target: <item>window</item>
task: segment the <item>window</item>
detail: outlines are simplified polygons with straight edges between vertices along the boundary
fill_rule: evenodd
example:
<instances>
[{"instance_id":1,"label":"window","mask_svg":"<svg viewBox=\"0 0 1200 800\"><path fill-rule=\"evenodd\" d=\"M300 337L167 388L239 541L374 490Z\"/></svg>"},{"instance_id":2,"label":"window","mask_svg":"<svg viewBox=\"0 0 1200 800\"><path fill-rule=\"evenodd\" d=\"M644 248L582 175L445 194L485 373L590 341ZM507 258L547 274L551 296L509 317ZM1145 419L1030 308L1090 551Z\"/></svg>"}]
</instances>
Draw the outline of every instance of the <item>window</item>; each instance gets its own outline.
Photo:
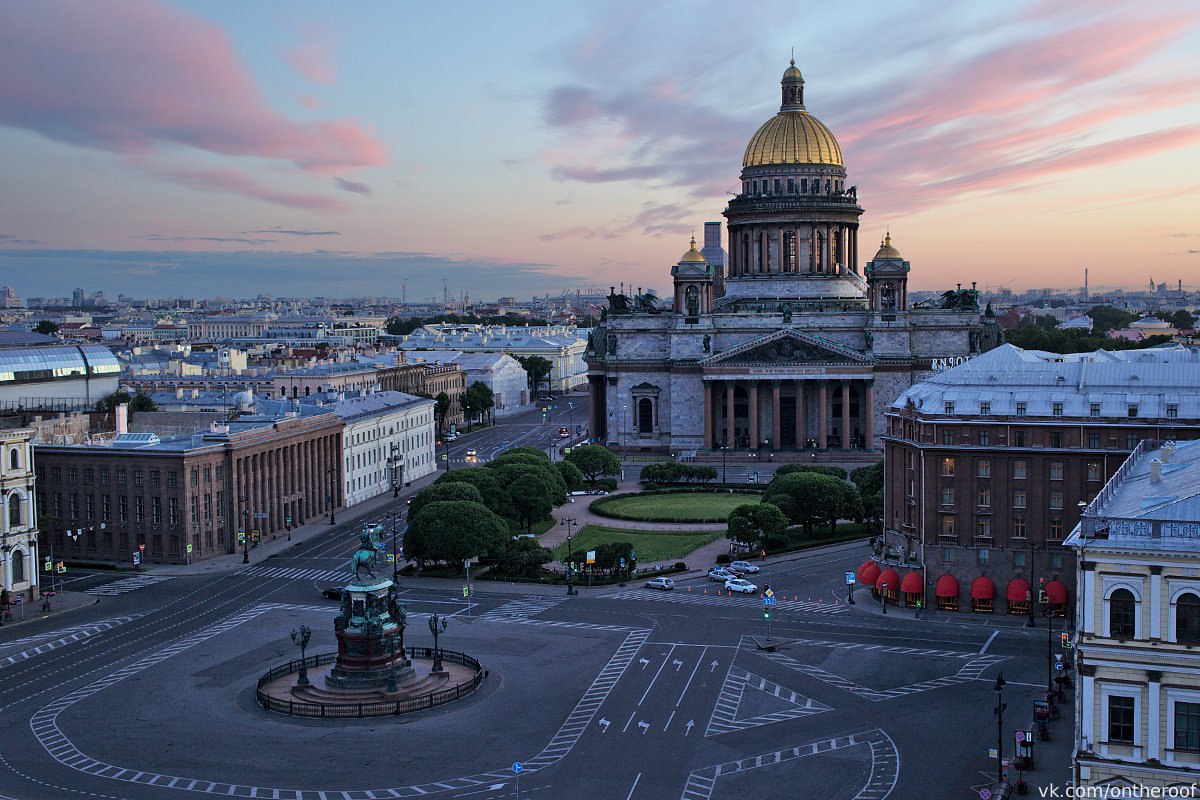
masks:
<instances>
[{"instance_id":1,"label":"window","mask_svg":"<svg viewBox=\"0 0 1200 800\"><path fill-rule=\"evenodd\" d=\"M954 414L955 407L954 402L950 401L946 401L944 404L944 414Z\"/></svg>"},{"instance_id":2,"label":"window","mask_svg":"<svg viewBox=\"0 0 1200 800\"><path fill-rule=\"evenodd\" d=\"M1023 489L1018 490L1014 490L1012 494L1013 498L1013 507L1022 509L1027 507L1027 492Z\"/></svg>"},{"instance_id":3,"label":"window","mask_svg":"<svg viewBox=\"0 0 1200 800\"><path fill-rule=\"evenodd\" d=\"M980 431L978 435L978 444L981 446L990 446L990 432L986 431Z\"/></svg>"},{"instance_id":4,"label":"window","mask_svg":"<svg viewBox=\"0 0 1200 800\"><path fill-rule=\"evenodd\" d=\"M955 491L954 487L943 487L941 501L942 505L954 505L955 499Z\"/></svg>"},{"instance_id":5,"label":"window","mask_svg":"<svg viewBox=\"0 0 1200 800\"><path fill-rule=\"evenodd\" d=\"M1049 476L1051 480L1062 480L1064 473L1064 462L1060 461L1051 461L1049 465Z\"/></svg>"},{"instance_id":6,"label":"window","mask_svg":"<svg viewBox=\"0 0 1200 800\"><path fill-rule=\"evenodd\" d=\"M1178 408L1177 404L1166 404L1166 417L1171 418L1178 418Z\"/></svg>"},{"instance_id":7,"label":"window","mask_svg":"<svg viewBox=\"0 0 1200 800\"><path fill-rule=\"evenodd\" d=\"M977 519L976 530L976 535L981 538L991 538L991 518L984 517Z\"/></svg>"},{"instance_id":8,"label":"window","mask_svg":"<svg viewBox=\"0 0 1200 800\"><path fill-rule=\"evenodd\" d=\"M118 514L119 522L127 523L129 520L128 497L125 495L118 495Z\"/></svg>"},{"instance_id":9,"label":"window","mask_svg":"<svg viewBox=\"0 0 1200 800\"><path fill-rule=\"evenodd\" d=\"M943 430L943 445L955 445L955 431L951 430Z\"/></svg>"},{"instance_id":10,"label":"window","mask_svg":"<svg viewBox=\"0 0 1200 800\"><path fill-rule=\"evenodd\" d=\"M177 524L179 517L178 498L172 497L168 500L169 507L168 508L168 523L173 526Z\"/></svg>"},{"instance_id":11,"label":"window","mask_svg":"<svg viewBox=\"0 0 1200 800\"><path fill-rule=\"evenodd\" d=\"M204 470L204 483L208 484L212 482L212 470L211 465L205 465Z\"/></svg>"},{"instance_id":12,"label":"window","mask_svg":"<svg viewBox=\"0 0 1200 800\"><path fill-rule=\"evenodd\" d=\"M215 474L215 480L219 482L223 479L223 465L219 464L215 466L214 476Z\"/></svg>"},{"instance_id":13,"label":"window","mask_svg":"<svg viewBox=\"0 0 1200 800\"><path fill-rule=\"evenodd\" d=\"M101 495L101 513L103 521L108 522L112 519L111 495Z\"/></svg>"},{"instance_id":14,"label":"window","mask_svg":"<svg viewBox=\"0 0 1200 800\"><path fill-rule=\"evenodd\" d=\"M944 457L942 463L942 476L953 477L955 473L955 459L952 457Z\"/></svg>"},{"instance_id":15,"label":"window","mask_svg":"<svg viewBox=\"0 0 1200 800\"><path fill-rule=\"evenodd\" d=\"M1052 490L1049 494L1049 508L1053 510L1062 510L1063 506L1063 492L1060 490Z\"/></svg>"},{"instance_id":16,"label":"window","mask_svg":"<svg viewBox=\"0 0 1200 800\"><path fill-rule=\"evenodd\" d=\"M1193 643L1200 642L1200 596L1189 592L1180 596L1176 603L1176 641Z\"/></svg>"},{"instance_id":17,"label":"window","mask_svg":"<svg viewBox=\"0 0 1200 800\"><path fill-rule=\"evenodd\" d=\"M1174 750L1200 751L1200 703L1192 703L1175 701L1174 706Z\"/></svg>"},{"instance_id":18,"label":"window","mask_svg":"<svg viewBox=\"0 0 1200 800\"><path fill-rule=\"evenodd\" d=\"M127 479L127 471L125 467L118 467L116 471L116 482L118 486L126 486L128 482Z\"/></svg>"},{"instance_id":19,"label":"window","mask_svg":"<svg viewBox=\"0 0 1200 800\"><path fill-rule=\"evenodd\" d=\"M18 528L21 524L21 497L15 493L9 495L9 528Z\"/></svg>"},{"instance_id":20,"label":"window","mask_svg":"<svg viewBox=\"0 0 1200 800\"><path fill-rule=\"evenodd\" d=\"M1064 445L1064 435L1060 432L1051 432L1051 447L1058 448L1062 448Z\"/></svg>"},{"instance_id":21,"label":"window","mask_svg":"<svg viewBox=\"0 0 1200 800\"><path fill-rule=\"evenodd\" d=\"M83 468L83 482L86 484L94 484L94 469L90 468Z\"/></svg>"},{"instance_id":22,"label":"window","mask_svg":"<svg viewBox=\"0 0 1200 800\"><path fill-rule=\"evenodd\" d=\"M990 507L991 496L990 489L980 489L977 494L977 505L981 507Z\"/></svg>"},{"instance_id":23,"label":"window","mask_svg":"<svg viewBox=\"0 0 1200 800\"><path fill-rule=\"evenodd\" d=\"M1101 408L1100 403L1090 403L1089 408L1089 417L1101 417Z\"/></svg>"},{"instance_id":24,"label":"window","mask_svg":"<svg viewBox=\"0 0 1200 800\"><path fill-rule=\"evenodd\" d=\"M166 484L168 488L176 488L178 485L178 481L177 472L173 470L167 471L167 480Z\"/></svg>"},{"instance_id":25,"label":"window","mask_svg":"<svg viewBox=\"0 0 1200 800\"><path fill-rule=\"evenodd\" d=\"M133 473L133 486L144 486L144 476L142 468L134 468Z\"/></svg>"},{"instance_id":26,"label":"window","mask_svg":"<svg viewBox=\"0 0 1200 800\"><path fill-rule=\"evenodd\" d=\"M1058 417L1063 415L1063 402L1052 402L1052 416Z\"/></svg>"},{"instance_id":27,"label":"window","mask_svg":"<svg viewBox=\"0 0 1200 800\"><path fill-rule=\"evenodd\" d=\"M84 519L90 522L95 520L95 496L91 494L84 494Z\"/></svg>"},{"instance_id":28,"label":"window","mask_svg":"<svg viewBox=\"0 0 1200 800\"><path fill-rule=\"evenodd\" d=\"M990 561L990 552L986 549L979 549L977 552L977 563L981 566L987 566Z\"/></svg>"},{"instance_id":29,"label":"window","mask_svg":"<svg viewBox=\"0 0 1200 800\"><path fill-rule=\"evenodd\" d=\"M1063 537L1063 522L1059 519L1049 521L1049 539L1052 541L1061 541ZM1061 554L1056 554L1053 558L1054 563L1053 565L1055 569L1061 568L1062 560Z\"/></svg>"},{"instance_id":30,"label":"window","mask_svg":"<svg viewBox=\"0 0 1200 800\"><path fill-rule=\"evenodd\" d=\"M100 483L107 486L110 482L110 469L107 467L100 467L99 470Z\"/></svg>"},{"instance_id":31,"label":"window","mask_svg":"<svg viewBox=\"0 0 1200 800\"><path fill-rule=\"evenodd\" d=\"M1131 418L1136 418L1138 415L1138 404L1127 404L1127 416Z\"/></svg>"},{"instance_id":32,"label":"window","mask_svg":"<svg viewBox=\"0 0 1200 800\"><path fill-rule=\"evenodd\" d=\"M1018 447L1026 447L1026 431L1015 431L1013 434L1013 446Z\"/></svg>"},{"instance_id":33,"label":"window","mask_svg":"<svg viewBox=\"0 0 1200 800\"><path fill-rule=\"evenodd\" d=\"M991 406L990 402L980 402L980 414L986 416L991 414Z\"/></svg>"},{"instance_id":34,"label":"window","mask_svg":"<svg viewBox=\"0 0 1200 800\"><path fill-rule=\"evenodd\" d=\"M990 478L990 459L981 459L977 461L977 477L982 478Z\"/></svg>"},{"instance_id":35,"label":"window","mask_svg":"<svg viewBox=\"0 0 1200 800\"><path fill-rule=\"evenodd\" d=\"M192 467L190 471L190 485L194 487L198 486L199 480L199 471L197 467Z\"/></svg>"},{"instance_id":36,"label":"window","mask_svg":"<svg viewBox=\"0 0 1200 800\"><path fill-rule=\"evenodd\" d=\"M1131 639L1135 638L1135 630L1136 602L1133 594L1127 589L1122 588L1114 590L1109 599L1109 635L1114 638Z\"/></svg>"},{"instance_id":37,"label":"window","mask_svg":"<svg viewBox=\"0 0 1200 800\"><path fill-rule=\"evenodd\" d=\"M79 518L79 510L78 493L71 493L69 496L69 518L75 520Z\"/></svg>"},{"instance_id":38,"label":"window","mask_svg":"<svg viewBox=\"0 0 1200 800\"><path fill-rule=\"evenodd\" d=\"M1087 462L1086 468L1088 481L1102 481L1102 473L1101 464L1098 462Z\"/></svg>"},{"instance_id":39,"label":"window","mask_svg":"<svg viewBox=\"0 0 1200 800\"><path fill-rule=\"evenodd\" d=\"M1137 433L1126 433L1126 449L1132 450L1136 448L1140 440Z\"/></svg>"},{"instance_id":40,"label":"window","mask_svg":"<svg viewBox=\"0 0 1200 800\"><path fill-rule=\"evenodd\" d=\"M1131 744L1134 742L1135 719L1135 697L1112 695L1108 697L1108 742Z\"/></svg>"},{"instance_id":41,"label":"window","mask_svg":"<svg viewBox=\"0 0 1200 800\"><path fill-rule=\"evenodd\" d=\"M1054 553L1051 557L1051 566L1053 570L1060 570L1063 565L1063 557L1061 553ZM1061 538L1061 522L1059 522L1059 535Z\"/></svg>"},{"instance_id":42,"label":"window","mask_svg":"<svg viewBox=\"0 0 1200 800\"><path fill-rule=\"evenodd\" d=\"M1013 463L1013 479L1023 479L1027 477L1027 462L1024 460L1015 460Z\"/></svg>"},{"instance_id":43,"label":"window","mask_svg":"<svg viewBox=\"0 0 1200 800\"><path fill-rule=\"evenodd\" d=\"M149 471L150 485L152 487L160 487L160 471L156 469Z\"/></svg>"},{"instance_id":44,"label":"window","mask_svg":"<svg viewBox=\"0 0 1200 800\"><path fill-rule=\"evenodd\" d=\"M956 532L955 527L955 517L951 515L943 515L941 518L941 534L948 535L954 536Z\"/></svg>"},{"instance_id":45,"label":"window","mask_svg":"<svg viewBox=\"0 0 1200 800\"><path fill-rule=\"evenodd\" d=\"M1027 408L1027 404L1024 402L1016 402L1015 415L1021 417L1026 416Z\"/></svg>"},{"instance_id":46,"label":"window","mask_svg":"<svg viewBox=\"0 0 1200 800\"><path fill-rule=\"evenodd\" d=\"M951 563L953 559L952 558L952 550L948 548L942 548L942 563Z\"/></svg>"},{"instance_id":47,"label":"window","mask_svg":"<svg viewBox=\"0 0 1200 800\"><path fill-rule=\"evenodd\" d=\"M68 467L67 472L67 479L69 483L74 484L78 483L78 469L75 467Z\"/></svg>"},{"instance_id":48,"label":"window","mask_svg":"<svg viewBox=\"0 0 1200 800\"><path fill-rule=\"evenodd\" d=\"M156 496L152 498L152 523L156 525L161 524L162 520L162 505L161 498Z\"/></svg>"},{"instance_id":49,"label":"window","mask_svg":"<svg viewBox=\"0 0 1200 800\"><path fill-rule=\"evenodd\" d=\"M1024 519L1013 519L1013 538L1019 538L1021 539L1026 538L1026 523Z\"/></svg>"},{"instance_id":50,"label":"window","mask_svg":"<svg viewBox=\"0 0 1200 800\"><path fill-rule=\"evenodd\" d=\"M1099 449L1101 445L1101 438L1099 433L1092 432L1088 436L1088 447L1092 449Z\"/></svg>"},{"instance_id":51,"label":"window","mask_svg":"<svg viewBox=\"0 0 1200 800\"><path fill-rule=\"evenodd\" d=\"M62 482L62 471L61 467L56 466L51 468L51 476L53 481L58 482Z\"/></svg>"},{"instance_id":52,"label":"window","mask_svg":"<svg viewBox=\"0 0 1200 800\"><path fill-rule=\"evenodd\" d=\"M1026 553L1022 551L1018 551L1013 553L1013 563L1015 568L1022 568L1026 566Z\"/></svg>"},{"instance_id":53,"label":"window","mask_svg":"<svg viewBox=\"0 0 1200 800\"><path fill-rule=\"evenodd\" d=\"M13 550L11 558L12 580L14 584L26 581L24 562L24 553L19 550Z\"/></svg>"}]
</instances>

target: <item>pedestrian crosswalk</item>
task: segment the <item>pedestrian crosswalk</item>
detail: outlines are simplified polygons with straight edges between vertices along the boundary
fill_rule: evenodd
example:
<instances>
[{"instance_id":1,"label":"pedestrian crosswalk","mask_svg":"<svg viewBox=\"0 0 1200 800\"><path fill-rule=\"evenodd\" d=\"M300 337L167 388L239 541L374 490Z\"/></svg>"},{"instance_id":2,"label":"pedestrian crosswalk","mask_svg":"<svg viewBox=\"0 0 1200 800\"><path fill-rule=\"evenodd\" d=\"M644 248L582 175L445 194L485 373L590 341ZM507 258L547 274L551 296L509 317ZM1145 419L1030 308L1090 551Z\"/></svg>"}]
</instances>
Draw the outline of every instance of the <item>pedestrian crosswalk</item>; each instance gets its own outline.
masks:
<instances>
[{"instance_id":1,"label":"pedestrian crosswalk","mask_svg":"<svg viewBox=\"0 0 1200 800\"><path fill-rule=\"evenodd\" d=\"M604 596L608 599L627 600L652 600L658 602L718 605L741 607L762 605L761 599L753 595L708 594L676 590L667 592L647 589L633 589ZM773 607L775 611L796 611L814 613L839 614L849 610L849 606L811 601L794 601L778 600Z\"/></svg>"},{"instance_id":2,"label":"pedestrian crosswalk","mask_svg":"<svg viewBox=\"0 0 1200 800\"><path fill-rule=\"evenodd\" d=\"M350 580L350 573L345 570L331 570L312 568L299 568L256 566L239 571L237 574L260 578L277 578L327 583L339 586L343 585Z\"/></svg>"},{"instance_id":3,"label":"pedestrian crosswalk","mask_svg":"<svg viewBox=\"0 0 1200 800\"><path fill-rule=\"evenodd\" d=\"M148 574L129 577L99 586L84 590L85 594L96 596L116 596L169 580L173 576L157 575Z\"/></svg>"},{"instance_id":4,"label":"pedestrian crosswalk","mask_svg":"<svg viewBox=\"0 0 1200 800\"><path fill-rule=\"evenodd\" d=\"M519 599L510 601L481 615L479 619L486 620L516 621L524 620L537 615L562 603L566 598L562 597L526 596Z\"/></svg>"}]
</instances>

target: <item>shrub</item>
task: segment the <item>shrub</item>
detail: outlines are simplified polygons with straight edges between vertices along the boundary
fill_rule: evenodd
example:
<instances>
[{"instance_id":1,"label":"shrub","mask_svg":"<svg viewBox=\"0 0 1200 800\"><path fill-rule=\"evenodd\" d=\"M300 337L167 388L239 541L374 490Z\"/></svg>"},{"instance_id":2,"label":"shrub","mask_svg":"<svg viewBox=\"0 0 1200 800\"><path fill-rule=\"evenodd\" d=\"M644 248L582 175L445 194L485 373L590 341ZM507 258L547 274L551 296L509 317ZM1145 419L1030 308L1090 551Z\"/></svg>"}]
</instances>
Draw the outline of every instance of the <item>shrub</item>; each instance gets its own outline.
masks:
<instances>
[{"instance_id":1,"label":"shrub","mask_svg":"<svg viewBox=\"0 0 1200 800\"><path fill-rule=\"evenodd\" d=\"M611 492L616 491L618 484L617 479L609 477L597 480L596 484L597 488Z\"/></svg>"},{"instance_id":2,"label":"shrub","mask_svg":"<svg viewBox=\"0 0 1200 800\"><path fill-rule=\"evenodd\" d=\"M674 565L674 569L678 571L687 571L687 566L685 562L676 562Z\"/></svg>"},{"instance_id":3,"label":"shrub","mask_svg":"<svg viewBox=\"0 0 1200 800\"><path fill-rule=\"evenodd\" d=\"M716 556L716 565L725 565L729 564L732 560L731 556L726 553L721 553Z\"/></svg>"},{"instance_id":4,"label":"shrub","mask_svg":"<svg viewBox=\"0 0 1200 800\"><path fill-rule=\"evenodd\" d=\"M767 537L766 542L766 550L780 550L786 548L788 545L789 541L787 536L782 534L774 534Z\"/></svg>"},{"instance_id":5,"label":"shrub","mask_svg":"<svg viewBox=\"0 0 1200 800\"><path fill-rule=\"evenodd\" d=\"M775 477L779 477L797 473L803 473L807 472L831 476L843 480L847 479L847 471L841 467L822 465L798 464L787 464L778 468L775 473Z\"/></svg>"}]
</instances>

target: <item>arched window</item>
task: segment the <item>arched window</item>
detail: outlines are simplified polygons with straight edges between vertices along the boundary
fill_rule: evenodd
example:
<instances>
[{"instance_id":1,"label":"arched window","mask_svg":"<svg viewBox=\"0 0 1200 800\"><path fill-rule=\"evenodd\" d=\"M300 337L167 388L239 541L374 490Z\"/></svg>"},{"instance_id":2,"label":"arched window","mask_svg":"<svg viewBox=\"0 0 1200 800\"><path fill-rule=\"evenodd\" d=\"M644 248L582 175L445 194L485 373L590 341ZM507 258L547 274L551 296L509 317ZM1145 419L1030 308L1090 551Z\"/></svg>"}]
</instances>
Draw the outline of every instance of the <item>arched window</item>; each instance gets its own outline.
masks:
<instances>
[{"instance_id":1,"label":"arched window","mask_svg":"<svg viewBox=\"0 0 1200 800\"><path fill-rule=\"evenodd\" d=\"M654 424L653 401L648 398L643 398L638 401L638 429L640 434L649 435L653 433Z\"/></svg>"},{"instance_id":2,"label":"arched window","mask_svg":"<svg viewBox=\"0 0 1200 800\"><path fill-rule=\"evenodd\" d=\"M1200 596L1190 592L1181 595L1178 599L1176 605L1176 641L1183 642L1200 642Z\"/></svg>"},{"instance_id":3,"label":"arched window","mask_svg":"<svg viewBox=\"0 0 1200 800\"><path fill-rule=\"evenodd\" d=\"M1136 636L1136 601L1132 592L1127 589L1120 588L1113 591L1109 598L1109 629L1111 638L1132 639Z\"/></svg>"},{"instance_id":4,"label":"arched window","mask_svg":"<svg viewBox=\"0 0 1200 800\"><path fill-rule=\"evenodd\" d=\"M10 469L16 470L20 468L20 464L19 449L13 448L10 452Z\"/></svg>"},{"instance_id":5,"label":"arched window","mask_svg":"<svg viewBox=\"0 0 1200 800\"><path fill-rule=\"evenodd\" d=\"M699 310L699 292L696 286L692 285L687 287L685 294L686 296L686 312L687 316L692 317L698 316Z\"/></svg>"},{"instance_id":6,"label":"arched window","mask_svg":"<svg viewBox=\"0 0 1200 800\"><path fill-rule=\"evenodd\" d=\"M10 529L18 528L21 524L21 497L15 493L9 495L8 503L9 509L9 525Z\"/></svg>"},{"instance_id":7,"label":"arched window","mask_svg":"<svg viewBox=\"0 0 1200 800\"><path fill-rule=\"evenodd\" d=\"M784 272L793 273L798 271L798 254L796 244L796 235L794 231L785 231L783 235L783 244L784 256L782 268Z\"/></svg>"},{"instance_id":8,"label":"arched window","mask_svg":"<svg viewBox=\"0 0 1200 800\"><path fill-rule=\"evenodd\" d=\"M20 583L25 581L24 553L20 550L14 550L11 557L12 581L15 584Z\"/></svg>"}]
</instances>

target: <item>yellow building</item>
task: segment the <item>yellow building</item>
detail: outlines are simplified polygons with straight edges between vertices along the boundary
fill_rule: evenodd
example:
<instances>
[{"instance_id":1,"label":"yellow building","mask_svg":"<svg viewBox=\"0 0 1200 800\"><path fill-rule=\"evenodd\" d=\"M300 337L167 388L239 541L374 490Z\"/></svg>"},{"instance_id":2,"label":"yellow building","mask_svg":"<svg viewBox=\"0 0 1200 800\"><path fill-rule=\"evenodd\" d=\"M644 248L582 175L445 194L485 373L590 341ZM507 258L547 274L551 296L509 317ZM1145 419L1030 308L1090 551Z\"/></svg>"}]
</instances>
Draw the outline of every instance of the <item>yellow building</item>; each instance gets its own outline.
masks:
<instances>
[{"instance_id":1,"label":"yellow building","mask_svg":"<svg viewBox=\"0 0 1200 800\"><path fill-rule=\"evenodd\" d=\"M1079 525L1064 544L1076 548L1078 559L1076 725L1073 757L1077 786L1133 791L1135 787L1190 787L1200 782L1200 441L1159 444L1144 440L1084 511Z\"/></svg>"}]
</instances>

